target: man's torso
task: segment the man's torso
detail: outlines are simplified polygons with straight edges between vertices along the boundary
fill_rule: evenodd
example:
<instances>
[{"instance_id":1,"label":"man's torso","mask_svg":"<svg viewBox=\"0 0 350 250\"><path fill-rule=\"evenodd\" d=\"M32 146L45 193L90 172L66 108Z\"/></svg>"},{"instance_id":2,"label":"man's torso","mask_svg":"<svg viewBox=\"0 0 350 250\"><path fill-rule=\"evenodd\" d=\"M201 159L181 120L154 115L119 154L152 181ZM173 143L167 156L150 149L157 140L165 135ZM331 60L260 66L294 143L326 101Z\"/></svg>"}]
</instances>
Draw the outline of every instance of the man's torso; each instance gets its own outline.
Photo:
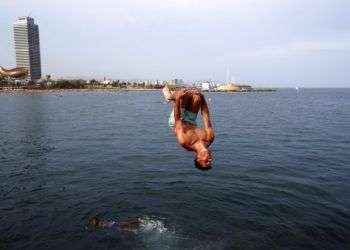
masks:
<instances>
[{"instance_id":1,"label":"man's torso","mask_svg":"<svg viewBox=\"0 0 350 250\"><path fill-rule=\"evenodd\" d=\"M208 147L212 142L212 140L209 131L204 130L206 129L199 128L191 124L184 122L182 122L182 126L179 128L174 128L174 133L175 133L180 144L186 149L191 151L193 150L193 146L196 142L201 141L203 141Z\"/></svg>"}]
</instances>

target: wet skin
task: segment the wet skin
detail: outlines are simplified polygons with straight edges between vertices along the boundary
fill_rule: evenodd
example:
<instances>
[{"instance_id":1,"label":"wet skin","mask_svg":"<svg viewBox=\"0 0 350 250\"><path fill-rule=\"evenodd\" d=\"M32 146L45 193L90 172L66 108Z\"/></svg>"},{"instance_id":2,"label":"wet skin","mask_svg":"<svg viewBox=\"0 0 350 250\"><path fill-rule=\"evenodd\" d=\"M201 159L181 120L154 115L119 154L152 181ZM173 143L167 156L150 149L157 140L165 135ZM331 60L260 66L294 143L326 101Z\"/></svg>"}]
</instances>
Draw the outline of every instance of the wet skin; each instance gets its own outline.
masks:
<instances>
[{"instance_id":1,"label":"wet skin","mask_svg":"<svg viewBox=\"0 0 350 250\"><path fill-rule=\"evenodd\" d=\"M213 130L210 118L209 111L205 98L203 94L197 91L180 90L173 95L175 103L174 105L175 127L173 130L177 138L179 144L187 150L192 151L196 154L196 159L199 164L204 168L210 168L212 160L211 152L209 149L209 147L214 140L214 130ZM197 113L201 110L203 120L204 128L199 128L192 124L185 122L181 120L181 108L184 108L190 112Z\"/></svg>"}]
</instances>

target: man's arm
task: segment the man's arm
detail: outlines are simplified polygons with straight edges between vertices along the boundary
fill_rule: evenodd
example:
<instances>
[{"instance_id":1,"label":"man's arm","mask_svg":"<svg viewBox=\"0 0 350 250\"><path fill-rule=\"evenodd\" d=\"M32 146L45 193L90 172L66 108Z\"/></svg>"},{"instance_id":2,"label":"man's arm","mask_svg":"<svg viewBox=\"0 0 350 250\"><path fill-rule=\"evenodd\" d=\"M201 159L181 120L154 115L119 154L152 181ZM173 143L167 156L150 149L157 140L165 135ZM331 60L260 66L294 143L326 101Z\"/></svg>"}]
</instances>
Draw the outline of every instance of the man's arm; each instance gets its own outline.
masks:
<instances>
[{"instance_id":1,"label":"man's arm","mask_svg":"<svg viewBox=\"0 0 350 250\"><path fill-rule=\"evenodd\" d=\"M205 95L201 94L201 111L203 122L204 128L207 134L207 142L208 140L211 144L214 140L214 131L212 127L211 121L209 113L209 109L204 96Z\"/></svg>"},{"instance_id":2,"label":"man's arm","mask_svg":"<svg viewBox=\"0 0 350 250\"><path fill-rule=\"evenodd\" d=\"M175 95L174 115L175 121L175 129L174 131L175 133L179 144L185 148L188 143L188 141L184 133L183 132L183 127L181 117L181 106L183 97L187 94L186 93L185 91L181 91Z\"/></svg>"},{"instance_id":3,"label":"man's arm","mask_svg":"<svg viewBox=\"0 0 350 250\"><path fill-rule=\"evenodd\" d=\"M182 125L181 120L181 100L183 96L183 94L178 94L177 96L176 94L174 109L175 126L176 129L180 129Z\"/></svg>"}]
</instances>

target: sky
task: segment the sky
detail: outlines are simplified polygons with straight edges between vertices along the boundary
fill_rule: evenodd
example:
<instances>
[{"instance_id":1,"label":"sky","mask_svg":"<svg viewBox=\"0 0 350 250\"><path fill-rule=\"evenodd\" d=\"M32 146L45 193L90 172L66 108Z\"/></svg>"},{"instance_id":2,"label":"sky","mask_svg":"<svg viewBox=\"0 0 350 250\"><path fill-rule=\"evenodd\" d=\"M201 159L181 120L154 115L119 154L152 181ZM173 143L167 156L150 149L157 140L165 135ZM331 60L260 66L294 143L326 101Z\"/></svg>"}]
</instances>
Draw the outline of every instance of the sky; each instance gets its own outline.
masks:
<instances>
[{"instance_id":1,"label":"sky","mask_svg":"<svg viewBox=\"0 0 350 250\"><path fill-rule=\"evenodd\" d=\"M40 33L42 69L44 75L49 74L56 78L61 77L106 78L119 79L156 79L163 80L181 78L189 81L200 80L210 80L221 82L228 80L243 83L249 83L257 87L350 87L350 1L346 0L194 0L53 0L0 0L0 65L8 68L15 67L15 56L13 36L13 24L19 16L31 15L39 26Z\"/></svg>"}]
</instances>

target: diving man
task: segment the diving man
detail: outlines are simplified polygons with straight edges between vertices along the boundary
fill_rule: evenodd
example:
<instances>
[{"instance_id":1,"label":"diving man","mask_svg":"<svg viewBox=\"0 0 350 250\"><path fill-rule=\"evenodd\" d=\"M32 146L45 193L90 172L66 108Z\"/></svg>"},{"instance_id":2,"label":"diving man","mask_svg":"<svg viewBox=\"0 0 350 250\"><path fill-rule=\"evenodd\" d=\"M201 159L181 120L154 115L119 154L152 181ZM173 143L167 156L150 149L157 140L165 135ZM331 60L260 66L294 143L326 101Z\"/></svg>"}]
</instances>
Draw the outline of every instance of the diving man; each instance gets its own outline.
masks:
<instances>
[{"instance_id":1,"label":"diving man","mask_svg":"<svg viewBox=\"0 0 350 250\"><path fill-rule=\"evenodd\" d=\"M211 122L208 107L204 96L201 92L182 89L176 92L172 93L167 86L163 88L163 93L166 100L174 102L174 107L169 119L169 125L173 131L177 139L179 144L187 150L195 152L195 166L202 170L207 170L211 168L212 156L209 147L214 140L214 131ZM199 110L201 110L204 128L197 127L196 121Z\"/></svg>"}]
</instances>

